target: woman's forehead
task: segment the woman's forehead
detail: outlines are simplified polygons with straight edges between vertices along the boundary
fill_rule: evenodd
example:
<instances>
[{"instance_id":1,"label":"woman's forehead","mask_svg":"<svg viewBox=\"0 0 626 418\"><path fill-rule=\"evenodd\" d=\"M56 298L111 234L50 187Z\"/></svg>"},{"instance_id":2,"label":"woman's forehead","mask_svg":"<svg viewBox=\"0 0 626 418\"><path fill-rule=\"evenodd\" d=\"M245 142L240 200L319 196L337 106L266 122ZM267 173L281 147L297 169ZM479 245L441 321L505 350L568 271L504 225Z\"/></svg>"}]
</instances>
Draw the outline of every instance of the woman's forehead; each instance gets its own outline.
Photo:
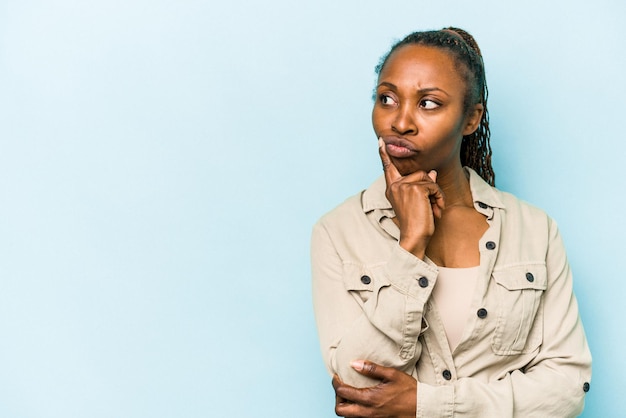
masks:
<instances>
[{"instance_id":1,"label":"woman's forehead","mask_svg":"<svg viewBox=\"0 0 626 418\"><path fill-rule=\"evenodd\" d=\"M464 80L454 59L447 51L435 47L419 45L405 45L395 50L389 57L381 71L379 77L379 82L394 79L410 83L431 83L444 84L463 89L465 86Z\"/></svg>"}]
</instances>

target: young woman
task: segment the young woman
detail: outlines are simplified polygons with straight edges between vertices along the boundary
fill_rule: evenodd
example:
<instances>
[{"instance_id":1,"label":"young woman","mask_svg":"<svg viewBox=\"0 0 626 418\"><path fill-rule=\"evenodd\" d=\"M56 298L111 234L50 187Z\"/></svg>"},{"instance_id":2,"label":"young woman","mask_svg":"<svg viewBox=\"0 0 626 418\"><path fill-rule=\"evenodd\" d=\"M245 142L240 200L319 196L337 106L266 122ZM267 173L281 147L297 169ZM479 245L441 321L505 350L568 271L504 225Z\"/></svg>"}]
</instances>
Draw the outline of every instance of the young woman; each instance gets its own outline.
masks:
<instances>
[{"instance_id":1,"label":"young woman","mask_svg":"<svg viewBox=\"0 0 626 418\"><path fill-rule=\"evenodd\" d=\"M413 33L393 46L377 68L379 74L372 119L385 174L368 188L324 216L314 227L312 241L313 298L323 357L333 378L337 415L348 417L566 417L580 414L591 376L591 359L572 289L572 278L561 239L554 221L543 212L494 187L494 175L491 165L485 72L479 48L470 34L457 28Z\"/></svg>"}]
</instances>

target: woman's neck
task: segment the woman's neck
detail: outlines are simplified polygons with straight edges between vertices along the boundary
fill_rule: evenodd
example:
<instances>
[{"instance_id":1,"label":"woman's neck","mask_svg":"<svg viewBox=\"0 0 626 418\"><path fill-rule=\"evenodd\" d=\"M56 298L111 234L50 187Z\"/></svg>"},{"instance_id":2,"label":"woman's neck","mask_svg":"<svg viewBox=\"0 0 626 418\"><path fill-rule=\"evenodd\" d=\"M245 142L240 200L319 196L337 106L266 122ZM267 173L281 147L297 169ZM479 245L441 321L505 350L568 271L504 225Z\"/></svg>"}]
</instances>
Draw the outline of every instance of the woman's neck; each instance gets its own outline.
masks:
<instances>
[{"instance_id":1,"label":"woman's neck","mask_svg":"<svg viewBox=\"0 0 626 418\"><path fill-rule=\"evenodd\" d=\"M473 207L473 200L469 183L469 178L462 166L459 164L450 169L437 174L437 182L445 195L445 207L460 206Z\"/></svg>"}]
</instances>

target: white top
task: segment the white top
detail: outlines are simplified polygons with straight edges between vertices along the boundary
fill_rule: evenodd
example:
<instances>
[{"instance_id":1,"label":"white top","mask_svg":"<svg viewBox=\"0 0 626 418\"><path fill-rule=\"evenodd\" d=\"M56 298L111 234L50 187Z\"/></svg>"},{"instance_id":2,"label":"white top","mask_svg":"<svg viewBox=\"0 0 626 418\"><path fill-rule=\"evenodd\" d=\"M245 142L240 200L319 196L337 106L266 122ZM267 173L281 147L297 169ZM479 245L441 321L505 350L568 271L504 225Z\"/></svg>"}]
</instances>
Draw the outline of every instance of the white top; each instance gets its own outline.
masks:
<instances>
[{"instance_id":1,"label":"white top","mask_svg":"<svg viewBox=\"0 0 626 418\"><path fill-rule=\"evenodd\" d=\"M442 321L451 351L453 351L460 341L468 318L470 307L478 277L478 272L479 266L465 268L454 268L438 267L439 272L437 280L432 293L433 298Z\"/></svg>"}]
</instances>

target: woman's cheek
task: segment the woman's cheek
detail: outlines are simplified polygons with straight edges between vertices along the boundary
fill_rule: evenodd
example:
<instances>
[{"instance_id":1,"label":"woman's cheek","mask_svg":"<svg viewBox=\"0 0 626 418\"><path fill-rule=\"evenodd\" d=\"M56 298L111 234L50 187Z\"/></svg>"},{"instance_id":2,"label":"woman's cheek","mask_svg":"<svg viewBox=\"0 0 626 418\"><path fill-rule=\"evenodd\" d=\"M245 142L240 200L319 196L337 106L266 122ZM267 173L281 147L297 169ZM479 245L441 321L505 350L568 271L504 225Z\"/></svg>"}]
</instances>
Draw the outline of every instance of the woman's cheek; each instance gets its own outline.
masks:
<instances>
[{"instance_id":1,"label":"woman's cheek","mask_svg":"<svg viewBox=\"0 0 626 418\"><path fill-rule=\"evenodd\" d=\"M392 122L392 118L388 115L384 115L380 110L374 109L372 116L372 122L373 128L377 136L377 137L383 134L386 129L391 129Z\"/></svg>"}]
</instances>

